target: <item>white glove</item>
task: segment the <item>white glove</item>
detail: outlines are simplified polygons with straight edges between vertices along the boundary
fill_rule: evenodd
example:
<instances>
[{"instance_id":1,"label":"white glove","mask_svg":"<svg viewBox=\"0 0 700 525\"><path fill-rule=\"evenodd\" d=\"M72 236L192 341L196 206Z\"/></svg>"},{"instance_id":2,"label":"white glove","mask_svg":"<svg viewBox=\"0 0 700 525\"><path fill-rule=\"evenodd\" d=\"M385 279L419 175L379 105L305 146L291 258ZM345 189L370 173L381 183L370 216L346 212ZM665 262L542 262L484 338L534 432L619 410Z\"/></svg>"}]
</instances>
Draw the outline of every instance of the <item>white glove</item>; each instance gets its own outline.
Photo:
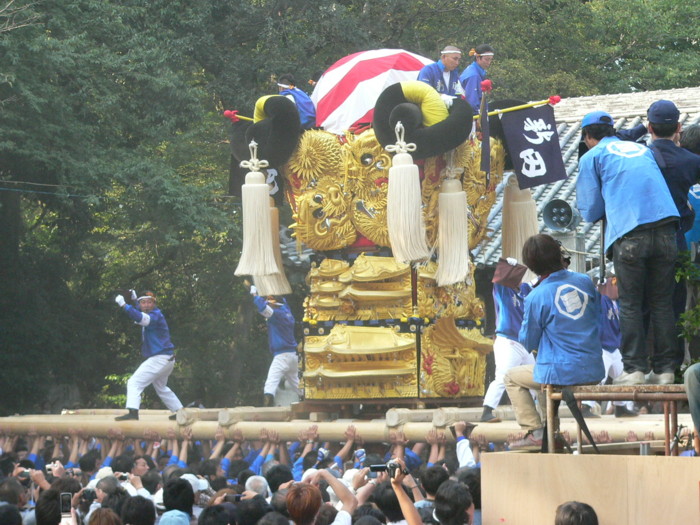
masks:
<instances>
[{"instance_id":1,"label":"white glove","mask_svg":"<svg viewBox=\"0 0 700 525\"><path fill-rule=\"evenodd\" d=\"M124 306L126 303L124 297L121 295L117 295L115 299L115 301L119 306L120 307L124 307Z\"/></svg>"},{"instance_id":2,"label":"white glove","mask_svg":"<svg viewBox=\"0 0 700 525\"><path fill-rule=\"evenodd\" d=\"M516 266L518 263L517 259L508 257L510 258L506 258L507 263L512 266Z\"/></svg>"},{"instance_id":3,"label":"white glove","mask_svg":"<svg viewBox=\"0 0 700 525\"><path fill-rule=\"evenodd\" d=\"M249 293L254 296L258 295L257 290L258 289L254 286L256 285L251 285L250 288Z\"/></svg>"},{"instance_id":4,"label":"white glove","mask_svg":"<svg viewBox=\"0 0 700 525\"><path fill-rule=\"evenodd\" d=\"M135 290L132 289L130 290L131 294L131 302L136 301L138 296Z\"/></svg>"},{"instance_id":5,"label":"white glove","mask_svg":"<svg viewBox=\"0 0 700 525\"><path fill-rule=\"evenodd\" d=\"M451 96L446 94L440 94L440 96L448 109L452 106L454 99L455 98Z\"/></svg>"}]
</instances>

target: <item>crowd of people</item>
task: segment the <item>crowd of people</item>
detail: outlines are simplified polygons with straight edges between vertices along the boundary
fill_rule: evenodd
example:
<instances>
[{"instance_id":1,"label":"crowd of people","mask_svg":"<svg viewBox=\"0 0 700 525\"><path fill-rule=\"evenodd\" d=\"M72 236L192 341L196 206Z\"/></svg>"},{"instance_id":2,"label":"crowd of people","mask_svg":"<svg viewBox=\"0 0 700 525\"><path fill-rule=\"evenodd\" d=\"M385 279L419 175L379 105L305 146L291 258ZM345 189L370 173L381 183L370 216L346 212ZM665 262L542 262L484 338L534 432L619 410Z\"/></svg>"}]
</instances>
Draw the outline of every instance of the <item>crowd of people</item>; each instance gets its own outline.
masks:
<instances>
[{"instance_id":1,"label":"crowd of people","mask_svg":"<svg viewBox=\"0 0 700 525\"><path fill-rule=\"evenodd\" d=\"M151 525L158 522L162 525L258 525L303 525L405 523L412 525L443 523L453 525L480 523L480 489L479 446L469 442L472 425L461 421L453 426L458 439L455 446L448 445L444 433L432 430L424 441L410 445L402 432L391 433L389 444L365 444L353 425L347 427L344 441L336 443L323 442L313 424L300 432L297 441L285 442L274 429L262 428L257 440L247 440L236 430L228 440L221 426L212 440L193 440L190 429L183 427L181 440L173 432L163 438L150 433L142 439L125 438L116 428L107 439L90 438L73 431L68 437L31 435L27 437L4 435L0 438L0 522L4 525Z\"/></svg>"}]
</instances>

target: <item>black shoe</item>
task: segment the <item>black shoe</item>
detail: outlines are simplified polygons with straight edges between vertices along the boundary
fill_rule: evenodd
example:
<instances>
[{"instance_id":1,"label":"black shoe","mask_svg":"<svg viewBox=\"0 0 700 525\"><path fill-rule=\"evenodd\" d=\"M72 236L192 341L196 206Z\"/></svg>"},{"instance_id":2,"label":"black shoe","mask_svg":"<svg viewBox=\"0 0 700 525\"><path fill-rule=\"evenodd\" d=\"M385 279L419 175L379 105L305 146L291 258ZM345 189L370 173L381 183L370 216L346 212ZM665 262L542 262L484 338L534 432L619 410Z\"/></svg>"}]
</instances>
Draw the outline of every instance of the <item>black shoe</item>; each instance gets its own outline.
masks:
<instances>
[{"instance_id":1,"label":"black shoe","mask_svg":"<svg viewBox=\"0 0 700 525\"><path fill-rule=\"evenodd\" d=\"M138 409L128 409L128 413L120 416L115 417L115 421L135 420L139 420Z\"/></svg>"},{"instance_id":2,"label":"black shoe","mask_svg":"<svg viewBox=\"0 0 700 525\"><path fill-rule=\"evenodd\" d=\"M483 409L482 415L480 421L486 423L494 423L501 422L501 419L493 414L493 408L485 405Z\"/></svg>"},{"instance_id":3,"label":"black shoe","mask_svg":"<svg viewBox=\"0 0 700 525\"><path fill-rule=\"evenodd\" d=\"M630 410L625 406L615 406L614 412L616 418L621 417L619 418L626 417L636 417L639 415L636 411Z\"/></svg>"},{"instance_id":4,"label":"black shoe","mask_svg":"<svg viewBox=\"0 0 700 525\"><path fill-rule=\"evenodd\" d=\"M177 412L175 412L168 416L168 419L171 420L176 420L177 418Z\"/></svg>"},{"instance_id":5,"label":"black shoe","mask_svg":"<svg viewBox=\"0 0 700 525\"><path fill-rule=\"evenodd\" d=\"M599 418L601 417L593 412L592 413L591 407L588 405L582 405L581 410L581 414L582 414L584 418Z\"/></svg>"},{"instance_id":6,"label":"black shoe","mask_svg":"<svg viewBox=\"0 0 700 525\"><path fill-rule=\"evenodd\" d=\"M272 394L264 394L263 405L263 407L273 407L275 406L275 402L274 397Z\"/></svg>"}]
</instances>

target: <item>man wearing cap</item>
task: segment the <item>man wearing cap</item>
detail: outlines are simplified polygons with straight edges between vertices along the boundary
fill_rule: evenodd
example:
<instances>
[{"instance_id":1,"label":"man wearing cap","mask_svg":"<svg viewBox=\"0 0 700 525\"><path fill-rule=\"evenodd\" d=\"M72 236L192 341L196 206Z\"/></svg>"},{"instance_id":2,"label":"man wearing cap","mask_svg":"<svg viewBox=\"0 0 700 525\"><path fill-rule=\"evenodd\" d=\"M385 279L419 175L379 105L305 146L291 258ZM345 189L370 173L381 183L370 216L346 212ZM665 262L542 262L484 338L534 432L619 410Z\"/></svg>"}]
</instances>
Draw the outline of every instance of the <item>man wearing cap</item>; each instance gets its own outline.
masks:
<instances>
[{"instance_id":1,"label":"man wearing cap","mask_svg":"<svg viewBox=\"0 0 700 525\"><path fill-rule=\"evenodd\" d=\"M648 123L647 128L652 137L651 149L668 187L680 217L680 227L676 234L678 252L688 250L685 233L693 227L695 214L688 201L688 194L691 187L700 180L700 157L677 145L681 128L679 121L680 113L675 104L668 100L660 100L653 103L647 111ZM673 309L676 322L685 310L686 298L686 280L679 280L675 285L673 297ZM685 345L677 326L677 367L681 364L684 357Z\"/></svg>"},{"instance_id":2,"label":"man wearing cap","mask_svg":"<svg viewBox=\"0 0 700 525\"><path fill-rule=\"evenodd\" d=\"M441 95L447 106L450 107L454 96L464 96L464 91L459 81L459 74L457 70L461 57L461 50L453 46L446 46L441 52L440 60L425 66L421 69L418 76L418 80L427 83L437 90Z\"/></svg>"},{"instance_id":3,"label":"man wearing cap","mask_svg":"<svg viewBox=\"0 0 700 525\"><path fill-rule=\"evenodd\" d=\"M139 420L138 415L142 393L148 385L153 385L158 395L168 409L172 411L171 419L175 419L175 412L182 408L182 404L174 392L166 385L175 363L174 346L170 339L169 329L163 313L156 307L156 295L150 291L137 298L135 291L131 290L131 299L137 301L138 307L127 304L123 296L119 294L114 301L120 306L129 318L142 327L142 342L141 353L146 359L138 368L127 382L127 393L126 406L128 413L114 418L118 421L127 420Z\"/></svg>"},{"instance_id":4,"label":"man wearing cap","mask_svg":"<svg viewBox=\"0 0 700 525\"><path fill-rule=\"evenodd\" d=\"M303 91L295 87L295 80L293 74L284 74L279 77L277 84L278 90L280 95L285 96L294 102L299 113L302 129L312 129L316 124L316 109L310 97Z\"/></svg>"},{"instance_id":5,"label":"man wearing cap","mask_svg":"<svg viewBox=\"0 0 700 525\"><path fill-rule=\"evenodd\" d=\"M618 280L620 324L622 338L621 349L625 371L613 381L617 384L644 384L647 370L652 369L648 383L673 383L677 340L672 305L672 295L675 284L675 264L677 251L675 238L679 215L665 181L650 149L635 142L623 141L616 137L612 117L602 110L586 114L582 123L582 137L589 150L580 158L577 185L577 206L584 220L593 223L605 218L605 249L609 257L611 252ZM650 361L647 349L642 310L645 301L649 308L654 335L654 351Z\"/></svg>"},{"instance_id":6,"label":"man wearing cap","mask_svg":"<svg viewBox=\"0 0 700 525\"><path fill-rule=\"evenodd\" d=\"M464 91L465 97L474 110L474 114L479 114L482 94L481 82L487 78L487 70L490 66L494 57L494 50L490 45L482 44L470 50L469 55L473 57L473 61L462 73L460 77L460 82Z\"/></svg>"}]
</instances>

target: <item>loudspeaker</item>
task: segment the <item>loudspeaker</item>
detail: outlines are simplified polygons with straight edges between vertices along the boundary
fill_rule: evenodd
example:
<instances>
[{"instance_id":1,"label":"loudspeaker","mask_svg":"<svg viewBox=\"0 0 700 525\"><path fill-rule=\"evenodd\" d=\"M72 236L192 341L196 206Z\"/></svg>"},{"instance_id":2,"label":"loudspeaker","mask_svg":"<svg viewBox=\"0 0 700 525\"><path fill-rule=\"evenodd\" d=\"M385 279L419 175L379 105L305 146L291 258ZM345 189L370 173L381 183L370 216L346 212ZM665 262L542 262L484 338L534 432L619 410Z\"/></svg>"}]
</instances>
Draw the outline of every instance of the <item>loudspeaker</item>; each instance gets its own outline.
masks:
<instances>
[{"instance_id":1,"label":"loudspeaker","mask_svg":"<svg viewBox=\"0 0 700 525\"><path fill-rule=\"evenodd\" d=\"M561 199L553 199L545 205L542 211L542 215L543 221L546 227L553 231L561 232L574 230L581 220L581 216L579 215L578 211L565 201Z\"/></svg>"}]
</instances>

